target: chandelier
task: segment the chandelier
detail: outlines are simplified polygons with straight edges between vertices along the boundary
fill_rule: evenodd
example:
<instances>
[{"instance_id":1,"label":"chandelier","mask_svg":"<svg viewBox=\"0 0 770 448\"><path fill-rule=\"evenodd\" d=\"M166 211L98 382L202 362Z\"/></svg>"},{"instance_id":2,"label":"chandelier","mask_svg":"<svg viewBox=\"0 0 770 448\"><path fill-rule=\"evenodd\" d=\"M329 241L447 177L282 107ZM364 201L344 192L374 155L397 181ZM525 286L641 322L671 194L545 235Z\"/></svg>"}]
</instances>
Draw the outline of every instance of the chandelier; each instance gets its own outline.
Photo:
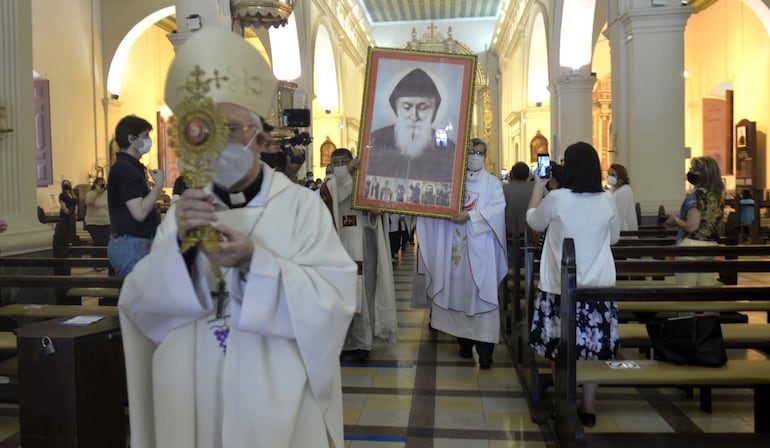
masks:
<instances>
[{"instance_id":1,"label":"chandelier","mask_svg":"<svg viewBox=\"0 0 770 448\"><path fill-rule=\"evenodd\" d=\"M277 28L286 25L289 17L300 0L231 0L231 14L234 21L238 21L242 27L251 26L256 27L263 26L268 28L273 27Z\"/></svg>"}]
</instances>

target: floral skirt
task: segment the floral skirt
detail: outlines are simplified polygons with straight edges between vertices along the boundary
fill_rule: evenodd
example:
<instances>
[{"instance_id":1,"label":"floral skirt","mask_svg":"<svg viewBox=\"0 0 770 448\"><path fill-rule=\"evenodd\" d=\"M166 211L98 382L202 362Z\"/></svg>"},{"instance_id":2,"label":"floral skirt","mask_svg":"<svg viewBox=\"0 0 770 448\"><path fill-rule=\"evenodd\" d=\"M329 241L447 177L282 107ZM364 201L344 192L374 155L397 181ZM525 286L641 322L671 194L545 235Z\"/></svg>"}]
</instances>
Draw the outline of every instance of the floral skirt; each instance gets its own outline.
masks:
<instances>
[{"instance_id":1,"label":"floral skirt","mask_svg":"<svg viewBox=\"0 0 770 448\"><path fill-rule=\"evenodd\" d=\"M578 359L612 359L615 355L618 348L618 318L617 305L610 301L585 303L578 301L576 308L576 346ZM554 361L558 355L561 323L560 316L560 295L548 293L538 290L535 303L532 326L530 330L529 341L529 348L541 355Z\"/></svg>"}]
</instances>

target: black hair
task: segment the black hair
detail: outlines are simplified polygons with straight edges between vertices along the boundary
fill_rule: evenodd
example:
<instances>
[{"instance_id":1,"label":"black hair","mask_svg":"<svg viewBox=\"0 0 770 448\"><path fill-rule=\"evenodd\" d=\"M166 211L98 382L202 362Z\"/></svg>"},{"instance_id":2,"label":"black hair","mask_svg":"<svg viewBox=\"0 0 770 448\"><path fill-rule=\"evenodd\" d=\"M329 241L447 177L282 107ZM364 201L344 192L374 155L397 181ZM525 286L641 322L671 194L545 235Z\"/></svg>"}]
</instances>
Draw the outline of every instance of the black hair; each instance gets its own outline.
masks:
<instances>
[{"instance_id":1,"label":"black hair","mask_svg":"<svg viewBox=\"0 0 770 448\"><path fill-rule=\"evenodd\" d=\"M557 179L561 187L570 188L573 193L597 193L603 191L601 183L602 180L600 160L594 147L588 143L582 142L577 142L566 148L564 155L564 165L561 178Z\"/></svg>"},{"instance_id":2,"label":"black hair","mask_svg":"<svg viewBox=\"0 0 770 448\"><path fill-rule=\"evenodd\" d=\"M482 145L486 154L487 151L487 144L482 140L478 138L472 138L471 140L472 146Z\"/></svg>"},{"instance_id":3,"label":"black hair","mask_svg":"<svg viewBox=\"0 0 770 448\"><path fill-rule=\"evenodd\" d=\"M336 148L332 153L330 157L334 157L345 156L349 157L352 161L353 157L352 154L350 150L346 148Z\"/></svg>"},{"instance_id":4,"label":"black hair","mask_svg":"<svg viewBox=\"0 0 770 448\"><path fill-rule=\"evenodd\" d=\"M511 169L511 175L514 180L528 180L530 173L529 166L524 162L520 161L513 165Z\"/></svg>"},{"instance_id":5,"label":"black hair","mask_svg":"<svg viewBox=\"0 0 770 448\"><path fill-rule=\"evenodd\" d=\"M751 191L747 189L743 189L741 193L742 199L753 199Z\"/></svg>"},{"instance_id":6,"label":"black hair","mask_svg":"<svg viewBox=\"0 0 770 448\"><path fill-rule=\"evenodd\" d=\"M118 123L115 129L115 140L118 146L122 150L126 149L131 145L128 139L129 135L138 136L145 131L150 132L153 128L152 126L148 121L134 115L128 115L121 119Z\"/></svg>"}]
</instances>

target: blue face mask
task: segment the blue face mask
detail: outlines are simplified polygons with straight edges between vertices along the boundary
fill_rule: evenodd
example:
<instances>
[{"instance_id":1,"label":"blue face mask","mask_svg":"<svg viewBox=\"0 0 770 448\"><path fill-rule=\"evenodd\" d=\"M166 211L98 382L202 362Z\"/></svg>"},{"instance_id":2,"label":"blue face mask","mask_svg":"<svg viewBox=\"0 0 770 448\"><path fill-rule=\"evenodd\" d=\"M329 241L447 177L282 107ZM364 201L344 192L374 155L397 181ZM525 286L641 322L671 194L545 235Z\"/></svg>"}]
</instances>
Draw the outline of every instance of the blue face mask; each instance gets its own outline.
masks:
<instances>
[{"instance_id":1,"label":"blue face mask","mask_svg":"<svg viewBox=\"0 0 770 448\"><path fill-rule=\"evenodd\" d=\"M142 140L142 146L136 149L141 155L143 155L149 152L151 148L152 144L152 140L149 138L145 138L143 139Z\"/></svg>"}]
</instances>

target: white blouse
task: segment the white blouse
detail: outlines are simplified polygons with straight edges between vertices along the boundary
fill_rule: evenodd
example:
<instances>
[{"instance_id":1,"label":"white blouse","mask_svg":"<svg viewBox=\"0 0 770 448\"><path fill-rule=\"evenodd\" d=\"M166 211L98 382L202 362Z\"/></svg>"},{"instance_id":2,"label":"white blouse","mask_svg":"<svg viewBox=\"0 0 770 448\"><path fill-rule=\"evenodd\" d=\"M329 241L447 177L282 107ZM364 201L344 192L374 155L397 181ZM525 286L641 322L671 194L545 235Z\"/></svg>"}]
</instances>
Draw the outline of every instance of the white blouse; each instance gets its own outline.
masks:
<instances>
[{"instance_id":1,"label":"white blouse","mask_svg":"<svg viewBox=\"0 0 770 448\"><path fill-rule=\"evenodd\" d=\"M547 231L541 256L539 289L554 294L561 294L561 267L562 243L564 238L573 238L575 242L578 286L611 286L615 284L615 267L610 245L619 241L620 227L612 194L608 192L596 193L572 193L570 189L562 188L550 192L543 200L537 208L531 208L527 211L526 218L528 225L535 231Z\"/></svg>"}]
</instances>

